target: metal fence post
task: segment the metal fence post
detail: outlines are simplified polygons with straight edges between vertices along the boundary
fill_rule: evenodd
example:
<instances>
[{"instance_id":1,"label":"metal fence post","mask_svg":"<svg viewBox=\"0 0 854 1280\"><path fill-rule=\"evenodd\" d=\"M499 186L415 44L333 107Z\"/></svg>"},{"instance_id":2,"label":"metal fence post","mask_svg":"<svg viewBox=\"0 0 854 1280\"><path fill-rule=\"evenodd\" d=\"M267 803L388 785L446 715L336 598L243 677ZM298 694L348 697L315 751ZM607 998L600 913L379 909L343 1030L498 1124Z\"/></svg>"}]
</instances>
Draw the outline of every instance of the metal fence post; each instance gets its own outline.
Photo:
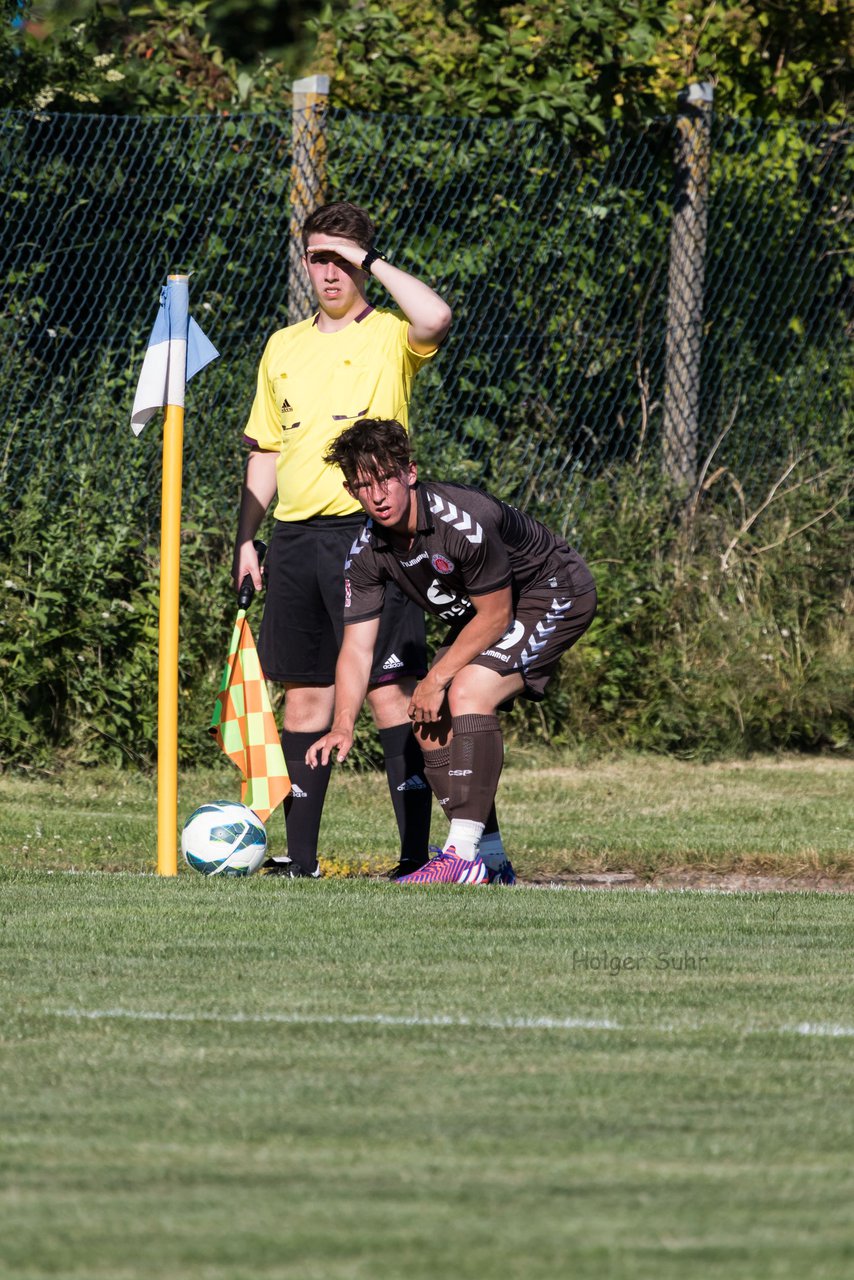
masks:
<instances>
[{"instance_id":1,"label":"metal fence post","mask_svg":"<svg viewBox=\"0 0 854 1280\"><path fill-rule=\"evenodd\" d=\"M327 75L314 75L295 81L292 87L292 156L288 261L288 323L294 323L309 316L313 306L313 298L301 264L302 252L301 232L306 216L323 202L326 172L326 113L330 81Z\"/></svg>"},{"instance_id":2,"label":"metal fence post","mask_svg":"<svg viewBox=\"0 0 854 1280\"><path fill-rule=\"evenodd\" d=\"M675 190L670 238L662 458L664 472L679 489L689 489L696 482L699 427L700 371L703 334L703 300L708 208L713 85L693 82L680 96L680 111L676 121Z\"/></svg>"}]
</instances>

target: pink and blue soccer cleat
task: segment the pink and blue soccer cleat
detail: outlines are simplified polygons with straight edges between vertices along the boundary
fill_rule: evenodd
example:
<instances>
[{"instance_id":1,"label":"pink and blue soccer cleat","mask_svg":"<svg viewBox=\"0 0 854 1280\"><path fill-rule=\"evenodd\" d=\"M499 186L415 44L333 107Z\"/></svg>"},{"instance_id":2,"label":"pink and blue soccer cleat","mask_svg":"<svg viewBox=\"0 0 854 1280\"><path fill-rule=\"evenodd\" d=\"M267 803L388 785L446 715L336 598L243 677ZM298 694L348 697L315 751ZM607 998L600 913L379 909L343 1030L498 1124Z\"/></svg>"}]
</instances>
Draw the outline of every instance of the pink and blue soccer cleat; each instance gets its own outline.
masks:
<instances>
[{"instance_id":1,"label":"pink and blue soccer cleat","mask_svg":"<svg viewBox=\"0 0 854 1280\"><path fill-rule=\"evenodd\" d=\"M439 852L417 871L399 878L396 883L405 884L430 883L449 883L478 885L488 883L488 871L480 857L470 861L457 857L452 845L446 852Z\"/></svg>"}]
</instances>

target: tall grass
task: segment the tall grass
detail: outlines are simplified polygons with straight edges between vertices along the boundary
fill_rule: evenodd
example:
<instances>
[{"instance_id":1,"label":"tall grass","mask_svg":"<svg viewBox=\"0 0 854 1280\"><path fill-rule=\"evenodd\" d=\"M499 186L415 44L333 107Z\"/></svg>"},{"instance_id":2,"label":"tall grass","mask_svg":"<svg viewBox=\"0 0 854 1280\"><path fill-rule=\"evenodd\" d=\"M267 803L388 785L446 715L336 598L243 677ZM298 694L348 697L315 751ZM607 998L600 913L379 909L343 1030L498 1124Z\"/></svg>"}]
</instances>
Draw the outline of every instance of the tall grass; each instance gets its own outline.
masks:
<instances>
[{"instance_id":1,"label":"tall grass","mask_svg":"<svg viewBox=\"0 0 854 1280\"><path fill-rule=\"evenodd\" d=\"M603 476L591 485L576 534L595 572L600 596L600 610L589 632L566 659L541 713L520 706L513 722L523 738L538 730L549 741L577 745L635 747L706 759L758 751L848 749L852 743L854 670L852 566L854 562L848 484L843 465L816 475L806 457L753 510L746 506L738 480L723 468L713 473L689 503L677 503L655 469L625 469Z\"/></svg>"}]
</instances>

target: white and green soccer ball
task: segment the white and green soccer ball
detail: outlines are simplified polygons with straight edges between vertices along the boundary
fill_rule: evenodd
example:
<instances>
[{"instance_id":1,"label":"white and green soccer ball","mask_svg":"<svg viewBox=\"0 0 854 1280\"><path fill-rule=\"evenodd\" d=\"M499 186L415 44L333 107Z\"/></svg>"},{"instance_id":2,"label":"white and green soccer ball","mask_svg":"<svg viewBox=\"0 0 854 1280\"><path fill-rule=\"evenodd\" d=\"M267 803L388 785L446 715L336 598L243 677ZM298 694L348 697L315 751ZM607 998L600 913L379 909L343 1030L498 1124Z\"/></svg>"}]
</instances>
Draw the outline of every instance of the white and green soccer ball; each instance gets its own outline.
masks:
<instances>
[{"instance_id":1,"label":"white and green soccer ball","mask_svg":"<svg viewBox=\"0 0 854 1280\"><path fill-rule=\"evenodd\" d=\"M198 807L185 822L181 838L182 853L189 866L205 875L247 876L256 871L265 859L267 842L265 826L254 811L240 802L215 801Z\"/></svg>"}]
</instances>

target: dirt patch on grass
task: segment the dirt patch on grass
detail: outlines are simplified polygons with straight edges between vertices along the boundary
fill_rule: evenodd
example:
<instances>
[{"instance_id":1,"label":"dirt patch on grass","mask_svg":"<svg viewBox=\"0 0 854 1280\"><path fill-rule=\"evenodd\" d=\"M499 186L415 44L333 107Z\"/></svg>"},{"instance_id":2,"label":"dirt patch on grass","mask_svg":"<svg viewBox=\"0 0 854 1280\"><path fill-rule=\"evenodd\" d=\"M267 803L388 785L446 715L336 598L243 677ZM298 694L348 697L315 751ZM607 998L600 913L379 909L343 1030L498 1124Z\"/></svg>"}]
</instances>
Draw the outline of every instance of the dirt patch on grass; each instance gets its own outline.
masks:
<instances>
[{"instance_id":1,"label":"dirt patch on grass","mask_svg":"<svg viewBox=\"0 0 854 1280\"><path fill-rule=\"evenodd\" d=\"M535 875L525 880L520 879L519 884L545 885L553 884L585 890L632 889L668 890L672 891L697 890L723 892L799 892L854 893L854 873L846 873L835 876L822 872L800 873L789 875L739 871L717 872L704 869L669 869L648 877L639 876L631 872L611 873L585 873L552 875Z\"/></svg>"}]
</instances>

